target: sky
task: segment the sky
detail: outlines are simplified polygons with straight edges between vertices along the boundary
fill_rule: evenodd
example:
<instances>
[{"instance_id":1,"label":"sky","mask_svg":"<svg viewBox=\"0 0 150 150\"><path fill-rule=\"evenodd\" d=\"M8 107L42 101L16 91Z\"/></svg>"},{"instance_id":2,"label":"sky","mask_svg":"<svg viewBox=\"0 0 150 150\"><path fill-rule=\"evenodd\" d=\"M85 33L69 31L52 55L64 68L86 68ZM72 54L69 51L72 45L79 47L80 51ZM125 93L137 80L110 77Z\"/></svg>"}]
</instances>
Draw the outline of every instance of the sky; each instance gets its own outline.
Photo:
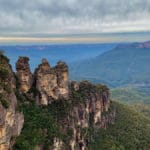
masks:
<instances>
[{"instance_id":1,"label":"sky","mask_svg":"<svg viewBox=\"0 0 150 150\"><path fill-rule=\"evenodd\" d=\"M72 35L77 34L79 38L75 37L69 37L69 40L79 40L87 41L87 36L89 41L106 41L102 37L103 34L107 33L108 37L108 41L114 40L108 35L111 33L128 33L132 32L137 33L150 32L150 0L86 0L28 0L0 0L0 41L1 43L18 41L19 42L25 41L29 42L30 41L34 42L35 41L42 40L46 42L51 41L51 42L58 41L67 41L68 39L67 35ZM92 37L97 34L101 35L100 39L98 36ZM127 39L127 34L123 34ZM148 37L146 40L150 39ZM85 35L88 34L88 36Z\"/></svg>"}]
</instances>

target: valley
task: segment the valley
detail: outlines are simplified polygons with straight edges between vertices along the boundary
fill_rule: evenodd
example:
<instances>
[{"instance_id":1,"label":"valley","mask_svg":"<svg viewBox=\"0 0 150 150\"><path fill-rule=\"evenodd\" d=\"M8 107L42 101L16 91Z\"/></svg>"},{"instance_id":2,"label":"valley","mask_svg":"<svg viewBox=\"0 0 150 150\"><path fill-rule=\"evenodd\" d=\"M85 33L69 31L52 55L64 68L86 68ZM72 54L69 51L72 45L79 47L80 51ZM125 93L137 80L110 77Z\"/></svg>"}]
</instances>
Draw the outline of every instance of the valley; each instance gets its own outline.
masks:
<instances>
[{"instance_id":1,"label":"valley","mask_svg":"<svg viewBox=\"0 0 150 150\"><path fill-rule=\"evenodd\" d=\"M83 57L77 57L86 51L76 54L73 63L69 54L58 58L68 58L69 66L60 60L54 67L44 58L39 66L33 72L33 68L37 61L33 66L32 62L35 58L40 59L35 51L31 52L27 47L27 52L24 48L25 53L20 53L22 55L35 53L31 58L21 56L16 63L12 63L19 54L12 56L13 61L10 60L12 66L16 65L15 73L9 64L9 60L1 51L0 64L0 87L1 91L0 104L0 111L5 115L1 115L1 122L0 148L6 150L10 148L14 150L71 150L112 150L116 149L121 150L135 150L139 149L150 150L150 110L149 63L150 51L149 44L136 43L131 45L119 45L111 50L106 48L104 51L96 48L97 52L97 56L90 54ZM13 114L7 121L7 113ZM13 120L14 124L10 125L10 120ZM6 50L5 53L10 53L12 51ZM52 64L57 60L52 59ZM50 55L47 49L47 55ZM15 128L15 132L11 132ZM92 48L97 46L92 45ZM53 56L58 55L58 52ZM29 65L29 59L31 62Z\"/></svg>"}]
</instances>

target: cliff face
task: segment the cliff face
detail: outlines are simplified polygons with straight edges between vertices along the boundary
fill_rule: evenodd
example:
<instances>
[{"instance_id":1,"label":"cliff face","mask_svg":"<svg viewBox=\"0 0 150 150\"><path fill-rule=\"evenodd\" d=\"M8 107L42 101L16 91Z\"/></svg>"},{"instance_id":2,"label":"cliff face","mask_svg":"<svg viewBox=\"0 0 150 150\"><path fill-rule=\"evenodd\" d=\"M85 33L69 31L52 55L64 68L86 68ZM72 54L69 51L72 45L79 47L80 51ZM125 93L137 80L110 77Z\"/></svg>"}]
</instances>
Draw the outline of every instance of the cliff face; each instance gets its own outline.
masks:
<instances>
[{"instance_id":1,"label":"cliff face","mask_svg":"<svg viewBox=\"0 0 150 150\"><path fill-rule=\"evenodd\" d=\"M15 80L11 67L8 62L8 59L2 55L0 55L0 150L6 150L11 149L15 141L15 137L17 137L20 133L23 126L24 118L23 114L19 112L16 111L17 107L17 100L14 91L16 87Z\"/></svg>"},{"instance_id":2,"label":"cliff face","mask_svg":"<svg viewBox=\"0 0 150 150\"><path fill-rule=\"evenodd\" d=\"M4 150L11 149L15 141L15 137L19 136L24 122L24 117L22 113L16 111L18 106L17 101L18 100L23 111L25 116L25 128L27 128L27 131L23 131L22 135L26 133L31 128L36 131L36 133L34 136L40 135L43 139L41 143L38 136L37 142L34 141L34 147L32 143L26 145L29 146L24 149L33 149L44 150L46 145L47 149L60 150L70 149L73 150L83 150L88 149L88 144L93 138L94 134L98 129L102 128L106 129L109 124L114 123L115 117L115 111L110 108L109 90L106 86L102 85L93 85L87 81L83 81L79 83L74 81L69 84L68 77L68 66L63 62L58 62L55 67L51 67L46 59L43 59L41 64L39 65L34 74L31 73L27 57L20 57L16 64L16 69L17 89L15 78L11 68L8 63L8 59L4 58L1 59L1 69L0 71L1 75L0 96L1 100L0 107L0 150ZM38 108L42 111L40 118L38 117L39 113ZM22 144L16 146L17 148L22 149ZM34 107L36 112L29 110ZM39 120L45 120L44 124ZM29 136L27 135L23 135L23 138ZM46 118L45 114L46 114L50 117ZM27 120L29 116L32 119ZM32 136L32 129L30 135L31 133L30 138ZM31 144L33 148L29 148ZM14 91L16 91L16 96L14 92ZM31 111L31 114L27 114L30 112ZM34 113L35 113L35 120L34 117ZM35 106L33 107L33 102Z\"/></svg>"},{"instance_id":3,"label":"cliff face","mask_svg":"<svg viewBox=\"0 0 150 150\"><path fill-rule=\"evenodd\" d=\"M60 62L53 68L52 69L46 59L43 59L42 62L43 63L39 65L35 72L35 78L36 88L39 92L38 103L46 105L48 105L49 102L50 104L52 100L57 100L62 98L67 99L68 99L69 90L68 87L68 68L66 64L62 62Z\"/></svg>"},{"instance_id":4,"label":"cliff face","mask_svg":"<svg viewBox=\"0 0 150 150\"><path fill-rule=\"evenodd\" d=\"M75 82L71 82L71 96L70 98L72 107L69 113L69 114L64 122L68 123L64 125L64 129L68 130L68 129L72 130L72 135L69 141L70 149L73 150L78 146L78 149L83 150L87 149L88 147L88 143L90 142L91 138L89 130L93 128L96 132L97 129L104 128L106 129L108 125L114 123L115 117L115 110L109 110L110 105L109 92L107 87L102 85L98 85L96 86L86 81L84 81L79 83Z\"/></svg>"},{"instance_id":5,"label":"cliff face","mask_svg":"<svg viewBox=\"0 0 150 150\"><path fill-rule=\"evenodd\" d=\"M25 93L27 93L31 88L34 82L34 88L39 91L39 93L36 98L37 103L39 104L48 105L48 103L51 103L51 101L61 99L61 98L68 99L69 92L68 85L68 66L63 62L58 62L58 63L55 67L51 67L46 59L43 59L42 62L35 71L34 75L32 75L30 69L28 61L29 61L29 58L25 57L20 57L16 64L17 76L19 80L20 88L20 92Z\"/></svg>"},{"instance_id":6,"label":"cliff face","mask_svg":"<svg viewBox=\"0 0 150 150\"><path fill-rule=\"evenodd\" d=\"M90 142L90 135L89 129L95 129L106 128L110 124L114 122L115 116L115 111L109 110L110 104L109 95L109 91L107 87L102 85L93 85L86 81L79 83L74 81L69 84L68 81L68 66L63 62L58 62L55 67L51 67L46 59L43 59L42 62L35 71L33 78L31 74L28 62L29 59L21 57L18 61L16 66L17 70L17 74L19 79L21 92L28 94L29 90L34 88L37 92L34 99L38 105L48 105L49 103L50 109L52 114L55 114L54 119L56 119L59 127L59 132L63 134L68 138L66 142L59 136L53 137L53 145L51 148L54 150L62 150L66 149L66 144L69 149L74 150L76 149L81 150L87 149L88 145L88 142ZM37 149L43 150L44 144L41 145L43 146L37 145L36 146ZM70 135L68 135L68 131L71 131Z\"/></svg>"},{"instance_id":7,"label":"cliff face","mask_svg":"<svg viewBox=\"0 0 150 150\"><path fill-rule=\"evenodd\" d=\"M17 62L16 65L17 75L20 85L20 89L19 87L20 92L25 93L31 88L33 82L33 78L30 70L29 63L28 64L29 58L27 57L20 57Z\"/></svg>"}]
</instances>

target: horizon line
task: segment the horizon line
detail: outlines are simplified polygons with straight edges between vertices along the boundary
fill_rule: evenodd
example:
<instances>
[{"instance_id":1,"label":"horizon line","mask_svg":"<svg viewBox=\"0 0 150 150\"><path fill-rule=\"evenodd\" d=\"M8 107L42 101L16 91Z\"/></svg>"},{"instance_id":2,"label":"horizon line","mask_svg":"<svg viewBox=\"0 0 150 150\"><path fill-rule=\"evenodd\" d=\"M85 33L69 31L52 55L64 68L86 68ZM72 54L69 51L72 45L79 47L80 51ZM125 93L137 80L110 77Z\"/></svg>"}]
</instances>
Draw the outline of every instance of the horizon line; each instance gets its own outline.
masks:
<instances>
[{"instance_id":1,"label":"horizon line","mask_svg":"<svg viewBox=\"0 0 150 150\"><path fill-rule=\"evenodd\" d=\"M148 41L150 40L150 36L149 32L126 32L122 33L90 33L84 34L86 33L76 34L60 34L48 35L47 33L47 36L43 34L43 36L36 36L36 37L32 35L24 36L0 36L0 44L29 44L36 43L34 44L43 43L50 43L48 44L57 43L78 43L102 43L127 42L141 42Z\"/></svg>"}]
</instances>

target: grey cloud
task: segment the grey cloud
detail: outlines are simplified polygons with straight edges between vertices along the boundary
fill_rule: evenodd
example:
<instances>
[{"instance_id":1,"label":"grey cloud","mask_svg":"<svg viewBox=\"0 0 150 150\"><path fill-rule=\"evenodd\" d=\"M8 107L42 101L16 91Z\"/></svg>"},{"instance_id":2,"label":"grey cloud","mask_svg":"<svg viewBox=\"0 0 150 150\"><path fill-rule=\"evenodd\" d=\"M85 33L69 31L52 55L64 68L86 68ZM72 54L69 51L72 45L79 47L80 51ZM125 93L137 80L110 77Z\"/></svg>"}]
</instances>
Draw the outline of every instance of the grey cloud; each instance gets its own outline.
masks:
<instances>
[{"instance_id":1,"label":"grey cloud","mask_svg":"<svg viewBox=\"0 0 150 150\"><path fill-rule=\"evenodd\" d=\"M117 31L117 26L120 31L127 30L129 27L129 30L132 29L134 24L136 24L135 29L150 30L147 24L150 24L149 18L150 18L150 0L133 0L129 1L125 0L31 0L27 1L23 0L0 0L0 29L1 33L22 32L28 32L26 33L37 32L67 32L71 33L72 32L97 32L113 30L112 27L114 27Z\"/></svg>"}]
</instances>

